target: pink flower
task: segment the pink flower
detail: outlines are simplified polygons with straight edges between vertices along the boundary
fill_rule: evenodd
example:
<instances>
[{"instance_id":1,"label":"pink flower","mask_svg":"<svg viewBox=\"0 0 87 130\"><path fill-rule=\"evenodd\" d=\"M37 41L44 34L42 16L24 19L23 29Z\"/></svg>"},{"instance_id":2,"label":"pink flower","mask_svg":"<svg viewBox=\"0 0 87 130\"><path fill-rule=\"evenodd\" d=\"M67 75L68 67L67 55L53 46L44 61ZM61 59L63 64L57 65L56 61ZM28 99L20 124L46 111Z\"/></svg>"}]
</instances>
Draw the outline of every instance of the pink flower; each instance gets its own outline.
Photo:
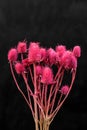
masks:
<instances>
[{"instance_id":1,"label":"pink flower","mask_svg":"<svg viewBox=\"0 0 87 130\"><path fill-rule=\"evenodd\" d=\"M48 60L49 64L51 65L55 64L56 60L56 53L54 49L51 48L47 50Z\"/></svg>"},{"instance_id":2,"label":"pink flower","mask_svg":"<svg viewBox=\"0 0 87 130\"><path fill-rule=\"evenodd\" d=\"M66 47L63 45L59 45L57 46L56 47L56 51L58 54L60 58L66 50Z\"/></svg>"},{"instance_id":3,"label":"pink flower","mask_svg":"<svg viewBox=\"0 0 87 130\"><path fill-rule=\"evenodd\" d=\"M67 85L63 86L62 85L61 92L62 94L66 95L69 90L69 86Z\"/></svg>"},{"instance_id":4,"label":"pink flower","mask_svg":"<svg viewBox=\"0 0 87 130\"><path fill-rule=\"evenodd\" d=\"M30 63L29 62L28 58L25 59L24 60L23 58L22 63L24 67L28 67Z\"/></svg>"},{"instance_id":5,"label":"pink flower","mask_svg":"<svg viewBox=\"0 0 87 130\"><path fill-rule=\"evenodd\" d=\"M41 82L45 84L52 84L53 82L53 73L51 69L52 68L46 67L44 67L42 71L42 77Z\"/></svg>"},{"instance_id":6,"label":"pink flower","mask_svg":"<svg viewBox=\"0 0 87 130\"><path fill-rule=\"evenodd\" d=\"M19 42L17 48L18 53L25 53L27 51L27 47L26 42Z\"/></svg>"},{"instance_id":7,"label":"pink flower","mask_svg":"<svg viewBox=\"0 0 87 130\"><path fill-rule=\"evenodd\" d=\"M45 48L40 48L40 52L41 58L42 61L46 60L47 54L47 52Z\"/></svg>"},{"instance_id":8,"label":"pink flower","mask_svg":"<svg viewBox=\"0 0 87 130\"><path fill-rule=\"evenodd\" d=\"M80 46L75 46L73 49L73 53L75 57L80 57L81 55L81 50Z\"/></svg>"},{"instance_id":9,"label":"pink flower","mask_svg":"<svg viewBox=\"0 0 87 130\"><path fill-rule=\"evenodd\" d=\"M18 56L17 51L15 48L13 48L9 50L8 55L8 60L11 61L16 61Z\"/></svg>"},{"instance_id":10,"label":"pink flower","mask_svg":"<svg viewBox=\"0 0 87 130\"><path fill-rule=\"evenodd\" d=\"M42 74L42 67L39 65L37 65L36 68L36 73L38 76Z\"/></svg>"},{"instance_id":11,"label":"pink flower","mask_svg":"<svg viewBox=\"0 0 87 130\"><path fill-rule=\"evenodd\" d=\"M41 56L40 51L39 43L31 42L29 47L29 51L28 56L29 61L34 62L39 62L41 60Z\"/></svg>"},{"instance_id":12,"label":"pink flower","mask_svg":"<svg viewBox=\"0 0 87 130\"><path fill-rule=\"evenodd\" d=\"M62 57L61 59L61 63L64 67L66 69L76 69L77 65L77 60L71 51L65 51L65 52Z\"/></svg>"},{"instance_id":13,"label":"pink flower","mask_svg":"<svg viewBox=\"0 0 87 130\"><path fill-rule=\"evenodd\" d=\"M22 74L20 73L24 72L24 68L22 64L20 63L16 63L15 65L15 69L17 73L18 74Z\"/></svg>"},{"instance_id":14,"label":"pink flower","mask_svg":"<svg viewBox=\"0 0 87 130\"><path fill-rule=\"evenodd\" d=\"M59 45L55 47L57 48L55 49L56 51L56 63L62 64L61 63L61 59L63 55L66 50L66 47L63 45Z\"/></svg>"}]
</instances>

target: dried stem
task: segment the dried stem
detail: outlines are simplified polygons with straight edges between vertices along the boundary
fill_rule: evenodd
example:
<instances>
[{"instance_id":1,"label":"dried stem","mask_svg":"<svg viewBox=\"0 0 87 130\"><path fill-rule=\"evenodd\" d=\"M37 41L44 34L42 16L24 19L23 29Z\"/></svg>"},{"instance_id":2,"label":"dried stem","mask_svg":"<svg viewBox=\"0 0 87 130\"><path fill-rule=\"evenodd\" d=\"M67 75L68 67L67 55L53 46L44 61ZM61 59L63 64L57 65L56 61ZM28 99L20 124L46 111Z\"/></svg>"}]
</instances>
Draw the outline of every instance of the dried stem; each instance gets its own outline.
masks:
<instances>
[{"instance_id":1,"label":"dried stem","mask_svg":"<svg viewBox=\"0 0 87 130\"><path fill-rule=\"evenodd\" d=\"M52 122L55 116L58 112L61 107L68 96L72 88L72 84L73 85L76 73L76 69L75 71L73 71L72 75L72 79L68 93L66 94L64 98L53 112L49 117L50 119L50 124Z\"/></svg>"}]
</instances>

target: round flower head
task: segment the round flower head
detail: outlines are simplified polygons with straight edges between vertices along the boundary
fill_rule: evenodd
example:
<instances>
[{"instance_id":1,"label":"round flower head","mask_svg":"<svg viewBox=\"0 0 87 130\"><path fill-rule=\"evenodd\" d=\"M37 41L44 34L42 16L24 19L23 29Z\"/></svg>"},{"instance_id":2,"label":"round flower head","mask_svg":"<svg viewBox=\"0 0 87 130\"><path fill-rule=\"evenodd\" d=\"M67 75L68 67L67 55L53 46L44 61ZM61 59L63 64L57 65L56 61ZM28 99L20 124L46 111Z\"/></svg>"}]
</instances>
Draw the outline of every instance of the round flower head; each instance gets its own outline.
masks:
<instances>
[{"instance_id":1,"label":"round flower head","mask_svg":"<svg viewBox=\"0 0 87 130\"><path fill-rule=\"evenodd\" d=\"M27 51L27 47L26 42L19 42L17 48L18 53L25 53Z\"/></svg>"},{"instance_id":2,"label":"round flower head","mask_svg":"<svg viewBox=\"0 0 87 130\"><path fill-rule=\"evenodd\" d=\"M28 57L29 61L34 62L39 62L41 59L40 48L38 43L31 42L29 48L29 52Z\"/></svg>"},{"instance_id":3,"label":"round flower head","mask_svg":"<svg viewBox=\"0 0 87 130\"><path fill-rule=\"evenodd\" d=\"M56 58L56 51L55 53L54 49L51 48L47 50L48 60L50 61L48 61L50 65L51 65L55 64Z\"/></svg>"},{"instance_id":4,"label":"round flower head","mask_svg":"<svg viewBox=\"0 0 87 130\"><path fill-rule=\"evenodd\" d=\"M47 54L46 56L47 53L45 48L40 48L40 52L41 58L42 61L46 60L46 58Z\"/></svg>"},{"instance_id":5,"label":"round flower head","mask_svg":"<svg viewBox=\"0 0 87 130\"><path fill-rule=\"evenodd\" d=\"M15 69L17 73L18 74L22 74L20 73L24 72L24 68L22 64L20 63L16 63L15 65Z\"/></svg>"},{"instance_id":6,"label":"round flower head","mask_svg":"<svg viewBox=\"0 0 87 130\"><path fill-rule=\"evenodd\" d=\"M69 86L67 85L63 86L62 85L61 92L62 94L66 95L67 94L69 90Z\"/></svg>"},{"instance_id":7,"label":"round flower head","mask_svg":"<svg viewBox=\"0 0 87 130\"><path fill-rule=\"evenodd\" d=\"M40 65L37 65L36 68L36 73L37 75L41 75L42 73L42 69Z\"/></svg>"},{"instance_id":8,"label":"round flower head","mask_svg":"<svg viewBox=\"0 0 87 130\"><path fill-rule=\"evenodd\" d=\"M75 46L73 49L73 53L75 57L80 57L81 55L81 50L80 46Z\"/></svg>"},{"instance_id":9,"label":"round flower head","mask_svg":"<svg viewBox=\"0 0 87 130\"><path fill-rule=\"evenodd\" d=\"M47 67L44 67L42 71L42 77L41 82L45 84L52 84L53 82L53 74L51 68Z\"/></svg>"},{"instance_id":10,"label":"round flower head","mask_svg":"<svg viewBox=\"0 0 87 130\"><path fill-rule=\"evenodd\" d=\"M13 48L9 50L8 55L8 60L11 61L16 61L18 56L17 51L15 48Z\"/></svg>"},{"instance_id":11,"label":"round flower head","mask_svg":"<svg viewBox=\"0 0 87 130\"><path fill-rule=\"evenodd\" d=\"M71 51L65 51L61 59L61 63L64 67L66 69L76 69L77 65L77 60Z\"/></svg>"},{"instance_id":12,"label":"round flower head","mask_svg":"<svg viewBox=\"0 0 87 130\"><path fill-rule=\"evenodd\" d=\"M56 51L58 54L60 58L66 50L66 47L63 45L59 45L57 46L56 47Z\"/></svg>"},{"instance_id":13,"label":"round flower head","mask_svg":"<svg viewBox=\"0 0 87 130\"><path fill-rule=\"evenodd\" d=\"M28 58L25 59L24 60L23 58L22 63L24 67L28 67L30 64Z\"/></svg>"}]
</instances>

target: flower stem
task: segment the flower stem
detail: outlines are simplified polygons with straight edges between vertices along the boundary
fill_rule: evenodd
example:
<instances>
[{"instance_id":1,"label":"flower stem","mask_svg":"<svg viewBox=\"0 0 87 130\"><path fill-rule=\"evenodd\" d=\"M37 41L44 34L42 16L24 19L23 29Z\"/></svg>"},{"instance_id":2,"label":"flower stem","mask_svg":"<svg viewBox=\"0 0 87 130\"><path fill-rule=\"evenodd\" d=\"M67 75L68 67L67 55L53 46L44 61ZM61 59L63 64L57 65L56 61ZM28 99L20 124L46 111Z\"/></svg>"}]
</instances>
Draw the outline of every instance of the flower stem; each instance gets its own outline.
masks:
<instances>
[{"instance_id":1,"label":"flower stem","mask_svg":"<svg viewBox=\"0 0 87 130\"><path fill-rule=\"evenodd\" d=\"M36 100L34 98L34 104L35 116L35 124L36 130L39 130L38 125L38 110ZM36 69L35 64L33 64L34 70L34 93L36 96L37 90L36 77Z\"/></svg>"}]
</instances>

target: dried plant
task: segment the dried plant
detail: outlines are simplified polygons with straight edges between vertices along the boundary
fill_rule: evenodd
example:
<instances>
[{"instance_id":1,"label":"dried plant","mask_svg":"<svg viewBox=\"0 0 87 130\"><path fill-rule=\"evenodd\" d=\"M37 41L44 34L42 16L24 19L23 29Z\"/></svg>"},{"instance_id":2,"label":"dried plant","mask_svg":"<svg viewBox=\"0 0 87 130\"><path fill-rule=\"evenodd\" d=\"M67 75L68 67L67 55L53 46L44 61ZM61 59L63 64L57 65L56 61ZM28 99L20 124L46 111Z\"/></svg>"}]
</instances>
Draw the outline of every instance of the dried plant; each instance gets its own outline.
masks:
<instances>
[{"instance_id":1,"label":"dried plant","mask_svg":"<svg viewBox=\"0 0 87 130\"><path fill-rule=\"evenodd\" d=\"M10 65L11 72L17 88L24 98L30 109L32 113L33 118L35 122L35 129L38 130L49 130L49 127L51 123L63 104L68 96L72 88L75 79L77 67L77 61L81 54L81 50L80 46L76 46L71 50L67 50L65 45L58 45L54 48L56 49L48 48L44 48L40 46L40 43L36 42L30 42L29 47L27 47L27 45L26 41L22 41L24 42L19 42L16 48L11 48L8 53L8 58ZM19 86L17 78L17 74L23 77L23 81L25 84L26 94L21 87L22 86ZM69 83L64 84L63 80L66 73L70 74L71 79L69 79Z\"/></svg>"}]
</instances>

